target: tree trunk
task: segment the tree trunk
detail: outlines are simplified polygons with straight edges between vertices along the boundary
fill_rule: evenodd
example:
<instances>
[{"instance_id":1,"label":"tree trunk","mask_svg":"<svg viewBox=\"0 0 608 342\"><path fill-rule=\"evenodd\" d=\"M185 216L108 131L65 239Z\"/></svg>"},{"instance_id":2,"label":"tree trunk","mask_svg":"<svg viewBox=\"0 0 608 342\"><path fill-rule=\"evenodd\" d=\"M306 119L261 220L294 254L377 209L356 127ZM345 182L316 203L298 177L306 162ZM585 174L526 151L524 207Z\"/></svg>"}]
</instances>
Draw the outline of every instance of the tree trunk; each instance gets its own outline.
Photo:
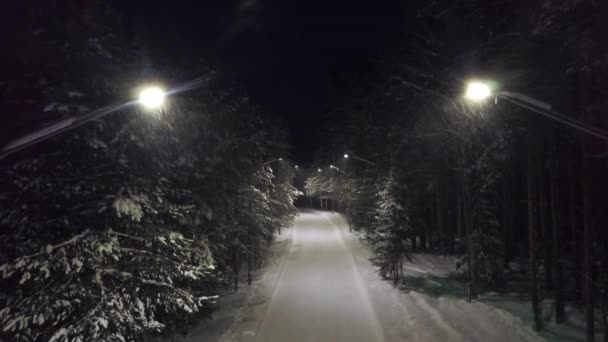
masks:
<instances>
[{"instance_id":1,"label":"tree trunk","mask_svg":"<svg viewBox=\"0 0 608 342\"><path fill-rule=\"evenodd\" d=\"M537 179L538 175L537 160L537 142L533 137L533 133L529 131L528 158L528 206L529 240L529 260L532 309L535 322L534 328L538 331L542 330L543 326L540 303L539 288L537 269L536 250L537 223L538 217L537 211L538 195L538 188Z\"/></svg>"},{"instance_id":2,"label":"tree trunk","mask_svg":"<svg viewBox=\"0 0 608 342\"><path fill-rule=\"evenodd\" d=\"M555 319L556 323L563 323L565 320L565 309L563 287L563 276L562 263L560 259L561 239L562 239L561 228L561 215L559 206L558 173L559 162L555 161L549 170L550 184L550 202L552 217L552 264L553 274L555 277L554 287L555 291Z\"/></svg>"},{"instance_id":3,"label":"tree trunk","mask_svg":"<svg viewBox=\"0 0 608 342\"><path fill-rule=\"evenodd\" d=\"M580 149L582 157L580 175L581 181L583 228L583 277L582 281L586 323L586 342L593 342L595 333L594 320L593 276L593 256L592 252L593 246L593 241L591 201L591 195L592 189L590 167L591 162L589 137L585 135L581 135L580 143ZM583 121L588 121L588 116L587 109L589 102L589 78L585 73L585 71L581 71L578 76L578 94L579 108L580 115ZM581 51L586 51L585 47Z\"/></svg>"},{"instance_id":4,"label":"tree trunk","mask_svg":"<svg viewBox=\"0 0 608 342\"><path fill-rule=\"evenodd\" d=\"M545 176L545 165L543 161L540 166L538 179L539 185L539 202L540 230L542 233L543 260L545 281L545 286L548 292L553 290L552 260L552 252L550 247L551 237L551 231L548 220L549 216L548 210L547 199L548 195L547 190L547 180ZM541 155L544 154L544 150L541 150Z\"/></svg>"},{"instance_id":5,"label":"tree trunk","mask_svg":"<svg viewBox=\"0 0 608 342\"><path fill-rule=\"evenodd\" d=\"M458 191L457 200L457 236L459 240L461 239L463 235L463 231L462 226L463 226L462 221L463 221L462 214L462 201L461 197L462 195L462 191Z\"/></svg>"},{"instance_id":6,"label":"tree trunk","mask_svg":"<svg viewBox=\"0 0 608 342\"><path fill-rule=\"evenodd\" d=\"M508 269L511 258L511 240L513 225L511 224L513 219L513 214L511 208L511 200L510 195L508 189L508 183L507 176L502 178L501 187L502 216L503 236L504 243L503 250L503 267Z\"/></svg>"},{"instance_id":7,"label":"tree trunk","mask_svg":"<svg viewBox=\"0 0 608 342\"><path fill-rule=\"evenodd\" d=\"M470 302L475 298L477 298L476 279L476 266L474 244L472 234L473 234L472 223L471 204L470 187L467 173L464 167L465 152L464 141L461 145L461 181L463 218L463 222L465 231L467 254L468 290L468 301Z\"/></svg>"},{"instance_id":8,"label":"tree trunk","mask_svg":"<svg viewBox=\"0 0 608 342\"><path fill-rule=\"evenodd\" d=\"M430 251L432 251L433 245L433 234L432 229L433 225L431 224L430 223L426 232L427 236L426 240L427 240L428 245L427 249Z\"/></svg>"},{"instance_id":9,"label":"tree trunk","mask_svg":"<svg viewBox=\"0 0 608 342\"><path fill-rule=\"evenodd\" d=\"M417 250L417 239L416 228L412 226L411 237L412 252L416 252Z\"/></svg>"},{"instance_id":10,"label":"tree trunk","mask_svg":"<svg viewBox=\"0 0 608 342\"><path fill-rule=\"evenodd\" d=\"M463 203L464 201L463 210L464 222L466 238L467 252L467 264L469 276L468 293L468 297L469 301L477 297L477 285L476 278L477 270L475 256L475 248L473 239L471 207L471 201L468 177L463 169Z\"/></svg>"},{"instance_id":11,"label":"tree trunk","mask_svg":"<svg viewBox=\"0 0 608 342\"><path fill-rule=\"evenodd\" d=\"M589 171L589 155L583 142L583 157L581 173L583 201L583 254L583 296L585 304L586 330L586 338L587 342L594 342L594 307L593 288L592 269L593 257L592 253L593 245L593 237L591 217L591 185Z\"/></svg>"},{"instance_id":12,"label":"tree trunk","mask_svg":"<svg viewBox=\"0 0 608 342\"><path fill-rule=\"evenodd\" d=\"M393 274L394 278L393 280L394 284L397 284L399 279L398 264L397 260L394 260L393 263L393 268L394 272Z\"/></svg>"},{"instance_id":13,"label":"tree trunk","mask_svg":"<svg viewBox=\"0 0 608 342\"><path fill-rule=\"evenodd\" d=\"M420 245L422 250L425 251L427 250L427 236L425 231L421 231L419 230Z\"/></svg>"},{"instance_id":14,"label":"tree trunk","mask_svg":"<svg viewBox=\"0 0 608 342\"><path fill-rule=\"evenodd\" d=\"M440 253L444 251L444 238L445 240L444 233L445 235L444 229L445 229L443 221L442 213L441 192L437 189L436 196L436 218L438 237L438 246Z\"/></svg>"},{"instance_id":15,"label":"tree trunk","mask_svg":"<svg viewBox=\"0 0 608 342\"><path fill-rule=\"evenodd\" d=\"M446 229L447 229L445 245L446 251L452 254L456 254L455 245L455 229L454 229L456 222L454 219L455 215L453 209L448 209L447 212Z\"/></svg>"},{"instance_id":16,"label":"tree trunk","mask_svg":"<svg viewBox=\"0 0 608 342\"><path fill-rule=\"evenodd\" d=\"M568 194L569 198L568 202L570 234L571 238L573 258L573 266L575 282L575 295L576 299L582 299L582 284L583 274L578 272L582 269L581 256L582 251L580 247L580 234L578 228L579 226L577 218L577 205L578 201L576 181L580 178L575 175L577 174L575 169L576 161L570 160L568 166L569 189ZM572 153L571 157L575 158L575 153Z\"/></svg>"}]
</instances>

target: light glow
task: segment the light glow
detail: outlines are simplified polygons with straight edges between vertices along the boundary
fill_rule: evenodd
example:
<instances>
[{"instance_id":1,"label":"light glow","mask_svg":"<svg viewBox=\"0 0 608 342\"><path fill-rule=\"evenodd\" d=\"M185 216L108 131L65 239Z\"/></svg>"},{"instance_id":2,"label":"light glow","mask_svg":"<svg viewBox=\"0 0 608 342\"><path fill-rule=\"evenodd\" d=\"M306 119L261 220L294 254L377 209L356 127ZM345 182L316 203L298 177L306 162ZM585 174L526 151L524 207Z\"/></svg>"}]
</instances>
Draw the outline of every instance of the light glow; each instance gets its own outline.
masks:
<instances>
[{"instance_id":1,"label":"light glow","mask_svg":"<svg viewBox=\"0 0 608 342\"><path fill-rule=\"evenodd\" d=\"M472 81L468 83L465 95L466 98L473 101L482 101L489 97L492 93L491 89L489 85L485 83L477 81Z\"/></svg>"},{"instance_id":2,"label":"light glow","mask_svg":"<svg viewBox=\"0 0 608 342\"><path fill-rule=\"evenodd\" d=\"M346 159L350 157L349 156L348 154L344 154L344 158Z\"/></svg>"},{"instance_id":3,"label":"light glow","mask_svg":"<svg viewBox=\"0 0 608 342\"><path fill-rule=\"evenodd\" d=\"M163 105L165 97L165 92L159 87L155 86L147 87L140 92L139 98L139 102L145 107L151 109L155 109L160 107Z\"/></svg>"}]
</instances>

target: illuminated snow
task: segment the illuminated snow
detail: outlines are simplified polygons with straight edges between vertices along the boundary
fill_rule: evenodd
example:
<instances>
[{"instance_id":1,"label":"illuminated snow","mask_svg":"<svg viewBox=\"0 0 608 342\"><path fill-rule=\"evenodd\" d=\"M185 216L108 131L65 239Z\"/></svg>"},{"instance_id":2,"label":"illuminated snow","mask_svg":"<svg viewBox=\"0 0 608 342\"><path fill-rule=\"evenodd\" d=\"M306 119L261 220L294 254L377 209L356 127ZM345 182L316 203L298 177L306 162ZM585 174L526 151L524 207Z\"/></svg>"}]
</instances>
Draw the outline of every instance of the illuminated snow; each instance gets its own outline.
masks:
<instances>
[{"instance_id":1,"label":"illuminated snow","mask_svg":"<svg viewBox=\"0 0 608 342\"><path fill-rule=\"evenodd\" d=\"M203 323L188 336L188 341L396 341L467 341L543 341L540 337L518 319L505 312L482 303L469 303L463 300L442 297L435 298L413 291L408 293L394 288L390 282L380 279L376 268L369 263L370 252L367 246L349 232L345 221L340 215L316 211L301 212L294 227L280 237L279 243L291 243L277 260L273 261L262 276L250 287L244 285L237 293L222 299L215 321ZM406 271L446 272L450 261L436 257L420 256L420 263Z\"/></svg>"}]
</instances>

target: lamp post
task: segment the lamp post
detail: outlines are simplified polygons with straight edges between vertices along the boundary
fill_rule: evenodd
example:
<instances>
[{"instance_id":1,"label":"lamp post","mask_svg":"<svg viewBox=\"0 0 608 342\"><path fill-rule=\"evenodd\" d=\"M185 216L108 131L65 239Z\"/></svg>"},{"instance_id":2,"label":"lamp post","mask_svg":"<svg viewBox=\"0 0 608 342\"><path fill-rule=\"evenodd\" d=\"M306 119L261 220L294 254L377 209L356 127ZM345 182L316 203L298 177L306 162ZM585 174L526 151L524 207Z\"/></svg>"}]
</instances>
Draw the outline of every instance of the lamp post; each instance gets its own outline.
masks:
<instances>
[{"instance_id":1,"label":"lamp post","mask_svg":"<svg viewBox=\"0 0 608 342\"><path fill-rule=\"evenodd\" d=\"M552 106L549 104L521 93L502 90L493 93L491 86L487 82L479 81L470 81L467 85L465 94L465 98L474 102L482 102L491 96L505 100L520 107L528 110L572 128L608 142L608 132L602 130L591 126L585 123L556 112L552 110Z\"/></svg>"},{"instance_id":2,"label":"lamp post","mask_svg":"<svg viewBox=\"0 0 608 342\"><path fill-rule=\"evenodd\" d=\"M142 89L137 100L129 101L121 104L108 106L97 109L81 116L63 119L48 126L25 135L14 140L2 148L0 152L0 160L14 153L76 128L91 121L112 113L134 105L141 105L148 111L158 109L163 105L166 93L160 86L150 86Z\"/></svg>"},{"instance_id":3,"label":"lamp post","mask_svg":"<svg viewBox=\"0 0 608 342\"><path fill-rule=\"evenodd\" d=\"M263 163L261 166L263 167L275 162L279 161L283 161L283 159L281 156L280 158L276 158Z\"/></svg>"},{"instance_id":4,"label":"lamp post","mask_svg":"<svg viewBox=\"0 0 608 342\"><path fill-rule=\"evenodd\" d=\"M377 164L376 163L364 158L351 154L345 153L344 155L344 159L352 158L363 162L373 166L377 168Z\"/></svg>"},{"instance_id":5,"label":"lamp post","mask_svg":"<svg viewBox=\"0 0 608 342\"><path fill-rule=\"evenodd\" d=\"M336 170L336 171L341 173L347 175L347 173L343 171L339 168L335 166L332 164L331 166L330 164L330 169Z\"/></svg>"}]
</instances>

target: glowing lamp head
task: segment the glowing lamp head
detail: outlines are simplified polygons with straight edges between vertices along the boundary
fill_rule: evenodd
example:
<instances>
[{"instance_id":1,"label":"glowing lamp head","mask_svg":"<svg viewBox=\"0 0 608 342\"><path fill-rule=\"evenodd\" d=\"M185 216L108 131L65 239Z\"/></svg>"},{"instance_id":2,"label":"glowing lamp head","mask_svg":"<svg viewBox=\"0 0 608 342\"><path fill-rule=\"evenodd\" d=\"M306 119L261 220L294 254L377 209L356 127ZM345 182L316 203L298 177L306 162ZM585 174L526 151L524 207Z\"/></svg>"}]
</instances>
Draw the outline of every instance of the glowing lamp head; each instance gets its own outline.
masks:
<instances>
[{"instance_id":1,"label":"glowing lamp head","mask_svg":"<svg viewBox=\"0 0 608 342\"><path fill-rule=\"evenodd\" d=\"M347 159L349 158L349 155L348 154L344 154L344 158Z\"/></svg>"},{"instance_id":2,"label":"glowing lamp head","mask_svg":"<svg viewBox=\"0 0 608 342\"><path fill-rule=\"evenodd\" d=\"M485 83L477 81L472 81L468 83L465 95L466 98L473 101L482 101L489 97L492 93L491 89L489 85Z\"/></svg>"},{"instance_id":3,"label":"glowing lamp head","mask_svg":"<svg viewBox=\"0 0 608 342\"><path fill-rule=\"evenodd\" d=\"M165 93L160 87L154 86L150 86L152 87L147 87L141 91L139 97L139 101L143 106L147 108L152 109L158 108L163 105L165 97Z\"/></svg>"},{"instance_id":4,"label":"glowing lamp head","mask_svg":"<svg viewBox=\"0 0 608 342\"><path fill-rule=\"evenodd\" d=\"M323 171L319 168L318 171L319 172Z\"/></svg>"},{"instance_id":5,"label":"glowing lamp head","mask_svg":"<svg viewBox=\"0 0 608 342\"><path fill-rule=\"evenodd\" d=\"M278 158L279 161L282 161L284 159L282 158Z\"/></svg>"}]
</instances>

